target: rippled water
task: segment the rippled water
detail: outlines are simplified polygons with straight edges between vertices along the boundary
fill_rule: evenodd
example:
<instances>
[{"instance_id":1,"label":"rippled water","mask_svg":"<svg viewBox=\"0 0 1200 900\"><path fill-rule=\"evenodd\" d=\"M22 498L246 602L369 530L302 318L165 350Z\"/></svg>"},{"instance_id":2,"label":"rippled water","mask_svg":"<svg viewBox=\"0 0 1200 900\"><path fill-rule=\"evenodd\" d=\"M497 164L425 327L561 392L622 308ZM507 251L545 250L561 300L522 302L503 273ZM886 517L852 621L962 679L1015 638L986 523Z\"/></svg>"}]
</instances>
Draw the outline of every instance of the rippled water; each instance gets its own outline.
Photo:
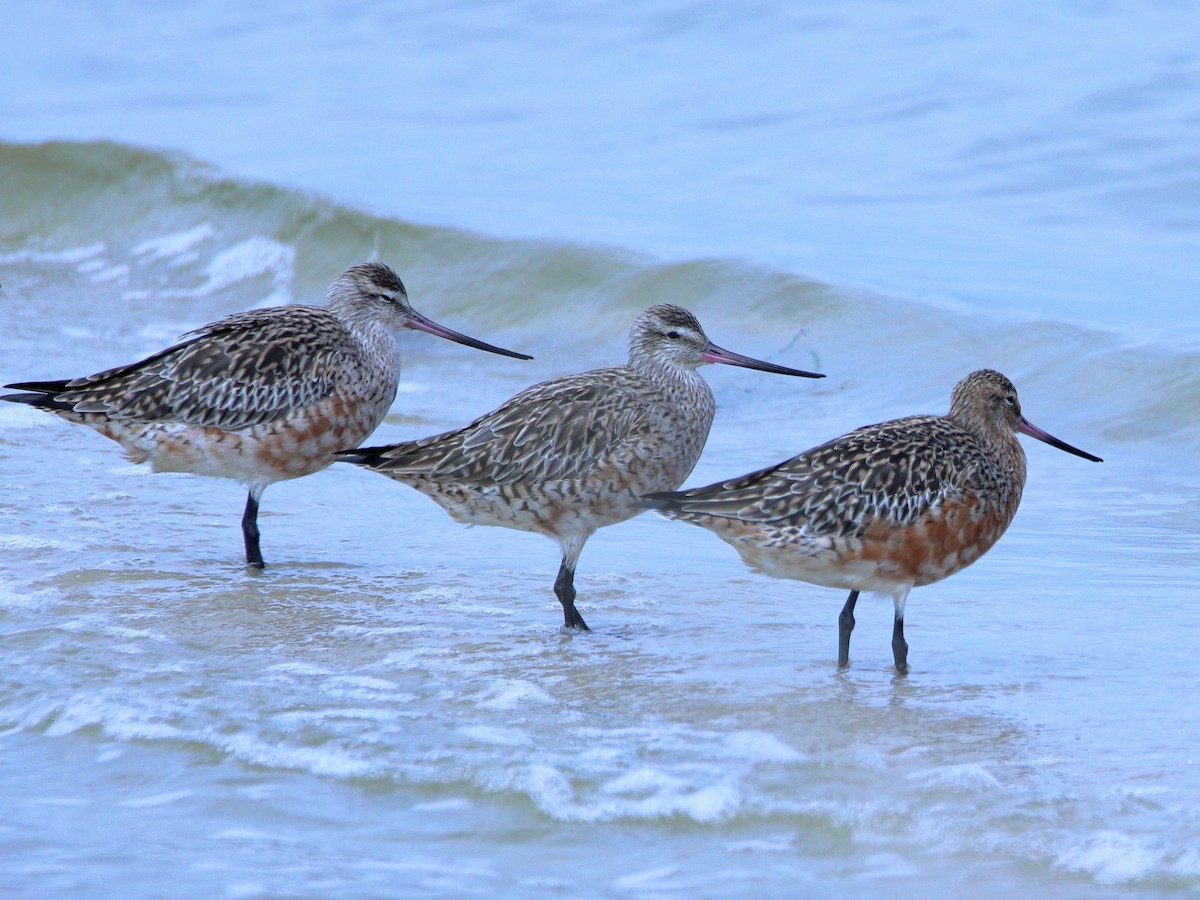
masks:
<instances>
[{"instance_id":1,"label":"rippled water","mask_svg":"<svg viewBox=\"0 0 1200 900\"><path fill-rule=\"evenodd\" d=\"M1198 198L1196 178L1199 11L1176 0L1123 0L1035 5L1015 0L976 5L875 0L778 3L647 2L629 10L594 0L563 5L524 2L244 4L230 0L75 3L47 0L12 17L0 98L4 137L20 139L116 137L143 146L180 148L249 177L318 191L407 220L467 228L499 237L599 242L672 258L737 257L835 281L972 304L1175 331L1178 317L1193 319Z\"/></svg>"},{"instance_id":2,"label":"rippled water","mask_svg":"<svg viewBox=\"0 0 1200 900\"><path fill-rule=\"evenodd\" d=\"M798 17L768 3L742 11L652 4L639 14L517 6L401 7L401 13L321 3L266 18L212 1L187 9L88 4L59 67L45 67L49 37L15 42L3 72L26 63L26 89L0 97L0 377L2 381L82 374L150 353L189 328L250 305L315 301L344 266L376 255L399 269L417 308L445 324L536 355L526 364L407 334L402 391L377 440L404 439L459 424L537 379L623 360L627 324L650 301L686 303L722 346L830 375L807 384L734 369L705 370L721 408L692 485L769 463L855 426L906 413L943 410L961 374L991 364L1017 381L1030 420L1107 460L1098 467L1029 441L1030 479L1016 523L987 558L945 582L914 591L908 606L911 676L891 673L890 602L861 603L850 671L835 671L838 592L755 576L712 536L648 516L599 532L581 557L579 607L596 632L564 635L551 590L558 548L529 534L458 527L417 493L347 465L267 491L261 519L266 572L241 566L241 487L191 476L147 474L100 437L20 406L0 404L0 894L402 896L1163 896L1200 890L1200 784L1196 671L1200 389L1188 156L1197 124L1183 100L1198 71L1182 5L1118 3L1030 14L1002 4L965 22L932 7L830 6ZM51 3L22 15L29 29L56 11ZM178 146L223 168L148 148Z\"/></svg>"}]
</instances>

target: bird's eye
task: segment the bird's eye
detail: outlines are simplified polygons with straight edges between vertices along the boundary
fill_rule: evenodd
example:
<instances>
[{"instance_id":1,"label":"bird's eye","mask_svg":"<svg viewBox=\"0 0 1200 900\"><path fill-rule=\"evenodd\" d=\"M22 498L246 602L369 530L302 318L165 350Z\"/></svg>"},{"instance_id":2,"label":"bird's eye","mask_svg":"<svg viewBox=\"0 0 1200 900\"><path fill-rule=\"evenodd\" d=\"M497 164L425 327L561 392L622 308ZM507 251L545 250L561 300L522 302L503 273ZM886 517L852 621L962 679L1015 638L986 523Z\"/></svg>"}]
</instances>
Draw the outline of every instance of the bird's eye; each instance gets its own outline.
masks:
<instances>
[{"instance_id":1,"label":"bird's eye","mask_svg":"<svg viewBox=\"0 0 1200 900\"><path fill-rule=\"evenodd\" d=\"M676 331L671 331L667 333L667 337L671 339L680 339L680 334Z\"/></svg>"},{"instance_id":2,"label":"bird's eye","mask_svg":"<svg viewBox=\"0 0 1200 900\"><path fill-rule=\"evenodd\" d=\"M390 294L380 293L376 295L376 299L380 300L386 303L393 302L393 298Z\"/></svg>"},{"instance_id":3,"label":"bird's eye","mask_svg":"<svg viewBox=\"0 0 1200 900\"><path fill-rule=\"evenodd\" d=\"M1007 394L1004 398L1004 402L1011 407L1015 407L1017 402L1015 395L1011 394Z\"/></svg>"}]
</instances>

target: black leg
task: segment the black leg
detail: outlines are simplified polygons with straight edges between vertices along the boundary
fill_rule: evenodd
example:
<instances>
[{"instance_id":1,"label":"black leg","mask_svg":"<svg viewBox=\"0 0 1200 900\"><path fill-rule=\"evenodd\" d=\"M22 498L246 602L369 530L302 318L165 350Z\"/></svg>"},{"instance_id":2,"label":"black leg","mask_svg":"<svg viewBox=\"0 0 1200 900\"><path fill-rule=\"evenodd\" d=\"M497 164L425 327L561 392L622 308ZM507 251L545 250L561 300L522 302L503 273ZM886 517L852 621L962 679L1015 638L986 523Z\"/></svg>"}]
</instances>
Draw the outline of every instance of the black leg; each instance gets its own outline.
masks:
<instances>
[{"instance_id":1,"label":"black leg","mask_svg":"<svg viewBox=\"0 0 1200 900\"><path fill-rule=\"evenodd\" d=\"M849 664L849 649L850 637L855 625L854 609L859 595L859 590L852 590L839 616L838 622L839 626L839 645L838 664L839 668L846 668Z\"/></svg>"},{"instance_id":2,"label":"black leg","mask_svg":"<svg viewBox=\"0 0 1200 900\"><path fill-rule=\"evenodd\" d=\"M561 565L554 586L554 593L563 607L565 628L574 628L581 631L591 631L574 605L576 594L573 583L574 569L568 567L564 559Z\"/></svg>"},{"instance_id":3,"label":"black leg","mask_svg":"<svg viewBox=\"0 0 1200 900\"><path fill-rule=\"evenodd\" d=\"M242 522L246 559L247 564L260 569L266 568L260 549L260 534L257 524L257 517L259 505L252 490L248 495Z\"/></svg>"},{"instance_id":4,"label":"black leg","mask_svg":"<svg viewBox=\"0 0 1200 900\"><path fill-rule=\"evenodd\" d=\"M894 621L892 644L895 666L898 673L903 675L908 673L907 658L908 646L904 637L904 619L898 615Z\"/></svg>"}]
</instances>

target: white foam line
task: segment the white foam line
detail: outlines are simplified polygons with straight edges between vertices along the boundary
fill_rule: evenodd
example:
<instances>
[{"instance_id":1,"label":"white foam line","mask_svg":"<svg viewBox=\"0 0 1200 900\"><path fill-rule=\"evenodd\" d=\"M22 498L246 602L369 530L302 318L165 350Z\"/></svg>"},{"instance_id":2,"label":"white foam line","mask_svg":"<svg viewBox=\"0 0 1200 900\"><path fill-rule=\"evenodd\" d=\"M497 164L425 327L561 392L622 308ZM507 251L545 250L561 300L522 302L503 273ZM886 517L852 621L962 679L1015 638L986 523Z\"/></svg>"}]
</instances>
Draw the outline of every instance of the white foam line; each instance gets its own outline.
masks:
<instances>
[{"instance_id":1,"label":"white foam line","mask_svg":"<svg viewBox=\"0 0 1200 900\"><path fill-rule=\"evenodd\" d=\"M244 240L216 254L204 269L205 282L196 288L166 290L162 289L126 291L124 295L126 300L161 299L191 299L207 297L228 287L261 275L270 275L275 285L274 291L255 306L266 307L290 302L290 295L286 287L292 276L295 254L295 248L262 236L255 236Z\"/></svg>"},{"instance_id":2,"label":"white foam line","mask_svg":"<svg viewBox=\"0 0 1200 900\"><path fill-rule=\"evenodd\" d=\"M0 254L0 264L12 264L24 262L50 262L79 263L106 253L107 247L104 243L96 243L79 247L55 251L24 250L8 254Z\"/></svg>"},{"instance_id":3,"label":"white foam line","mask_svg":"<svg viewBox=\"0 0 1200 900\"><path fill-rule=\"evenodd\" d=\"M215 229L211 223L203 223L186 231L176 232L147 240L135 246L130 253L135 256L149 256L152 260L178 256L193 249L197 245L215 234Z\"/></svg>"},{"instance_id":4,"label":"white foam line","mask_svg":"<svg viewBox=\"0 0 1200 900\"><path fill-rule=\"evenodd\" d=\"M1148 846L1144 843L1117 831L1100 831L1058 855L1058 865L1068 870L1087 873L1099 883L1113 885L1145 878L1159 869L1164 857L1163 850Z\"/></svg>"}]
</instances>

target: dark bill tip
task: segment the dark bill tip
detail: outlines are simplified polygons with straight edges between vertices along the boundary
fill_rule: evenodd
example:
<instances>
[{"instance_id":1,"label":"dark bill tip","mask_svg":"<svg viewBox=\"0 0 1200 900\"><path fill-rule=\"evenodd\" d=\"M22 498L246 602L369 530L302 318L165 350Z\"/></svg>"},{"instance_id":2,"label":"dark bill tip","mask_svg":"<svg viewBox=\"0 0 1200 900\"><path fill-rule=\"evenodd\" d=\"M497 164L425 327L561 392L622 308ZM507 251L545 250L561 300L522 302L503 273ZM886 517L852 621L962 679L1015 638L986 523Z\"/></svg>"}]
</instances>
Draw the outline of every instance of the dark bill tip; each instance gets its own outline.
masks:
<instances>
[{"instance_id":1,"label":"dark bill tip","mask_svg":"<svg viewBox=\"0 0 1200 900\"><path fill-rule=\"evenodd\" d=\"M1042 441L1056 448L1093 462L1104 462L1101 458L1066 443L1035 426L1022 416L1019 428L1020 432Z\"/></svg>"},{"instance_id":2,"label":"dark bill tip","mask_svg":"<svg viewBox=\"0 0 1200 900\"><path fill-rule=\"evenodd\" d=\"M709 363L725 364L742 367L775 374L787 375L810 378L822 378L826 375L791 368L760 360L730 351L711 343L701 355L702 360Z\"/></svg>"},{"instance_id":3,"label":"dark bill tip","mask_svg":"<svg viewBox=\"0 0 1200 900\"><path fill-rule=\"evenodd\" d=\"M531 360L532 356L496 346L454 331L439 324L414 311L405 326L421 331L471 347L500 355L523 360Z\"/></svg>"}]
</instances>

